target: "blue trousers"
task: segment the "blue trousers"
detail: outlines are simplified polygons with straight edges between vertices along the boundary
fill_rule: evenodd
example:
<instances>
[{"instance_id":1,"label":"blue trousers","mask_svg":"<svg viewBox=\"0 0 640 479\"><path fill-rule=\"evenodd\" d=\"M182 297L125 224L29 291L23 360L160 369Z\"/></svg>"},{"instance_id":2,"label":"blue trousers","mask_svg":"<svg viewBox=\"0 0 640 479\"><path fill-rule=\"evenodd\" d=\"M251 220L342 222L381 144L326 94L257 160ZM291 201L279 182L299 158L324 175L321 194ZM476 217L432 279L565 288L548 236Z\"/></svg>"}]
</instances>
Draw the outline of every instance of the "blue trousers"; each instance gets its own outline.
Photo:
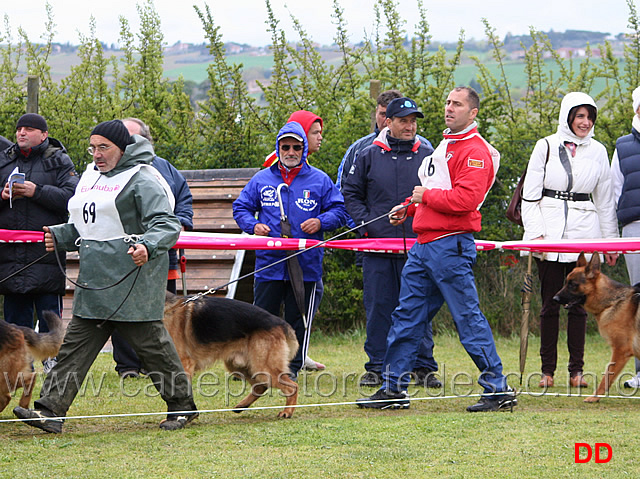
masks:
<instances>
[{"instance_id":1,"label":"blue trousers","mask_svg":"<svg viewBox=\"0 0 640 479\"><path fill-rule=\"evenodd\" d=\"M55 294L13 294L4 296L4 317L6 322L35 329L34 310L37 316L38 327L38 331L42 333L50 332L47 323L43 316L43 311L51 311L60 316L62 315L62 296Z\"/></svg>"},{"instance_id":2,"label":"blue trousers","mask_svg":"<svg viewBox=\"0 0 640 479\"><path fill-rule=\"evenodd\" d=\"M392 314L392 325L389 332L383 370L384 388L396 392L405 389L409 380L408 372L412 371L421 340L436 313L446 301L456 326L461 343L481 373L478 381L486 394L507 390L506 379L502 372L502 363L497 353L490 325L480 310L472 268L476 258L476 249L472 234L458 234L423 244L416 243L410 250L403 272L398 306Z\"/></svg>"},{"instance_id":3,"label":"blue trousers","mask_svg":"<svg viewBox=\"0 0 640 479\"><path fill-rule=\"evenodd\" d=\"M371 254L365 254L363 258L363 301L367 318L366 327L366 337L364 349L369 359L365 366L365 370L382 373L383 361L387 346L387 338L392 322L392 314L398 304L398 300L400 292L402 272L405 262L404 256L398 255L391 257L387 255ZM431 323L429 322L419 339L420 346L415 359L415 368L424 368L429 371L438 371L438 365L433 356L433 344Z\"/></svg>"}]
</instances>

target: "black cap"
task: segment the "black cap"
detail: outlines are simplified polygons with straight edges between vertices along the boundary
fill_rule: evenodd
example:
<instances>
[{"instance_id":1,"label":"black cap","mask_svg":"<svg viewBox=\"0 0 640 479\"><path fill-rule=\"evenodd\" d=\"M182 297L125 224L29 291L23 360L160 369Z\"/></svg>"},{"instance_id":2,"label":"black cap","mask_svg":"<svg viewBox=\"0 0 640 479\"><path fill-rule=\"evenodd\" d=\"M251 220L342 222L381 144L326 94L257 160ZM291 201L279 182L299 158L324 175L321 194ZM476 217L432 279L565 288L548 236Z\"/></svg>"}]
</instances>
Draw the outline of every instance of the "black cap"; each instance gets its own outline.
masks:
<instances>
[{"instance_id":1,"label":"black cap","mask_svg":"<svg viewBox=\"0 0 640 479\"><path fill-rule=\"evenodd\" d=\"M97 125L91 132L91 136L96 135L103 136L115 144L120 150L124 151L129 144L133 144L134 142L129 132L122 121L118 119L104 122Z\"/></svg>"},{"instance_id":2,"label":"black cap","mask_svg":"<svg viewBox=\"0 0 640 479\"><path fill-rule=\"evenodd\" d=\"M419 111L415 102L409 98L405 97L393 99L388 105L386 111L386 118L400 117L404 117L411 114L415 113L419 118L424 118L424 114Z\"/></svg>"},{"instance_id":3,"label":"black cap","mask_svg":"<svg viewBox=\"0 0 640 479\"><path fill-rule=\"evenodd\" d=\"M38 114L32 113L27 113L19 118L16 126L16 130L22 127L28 127L38 129L44 132L48 131L48 126L45 118Z\"/></svg>"}]
</instances>

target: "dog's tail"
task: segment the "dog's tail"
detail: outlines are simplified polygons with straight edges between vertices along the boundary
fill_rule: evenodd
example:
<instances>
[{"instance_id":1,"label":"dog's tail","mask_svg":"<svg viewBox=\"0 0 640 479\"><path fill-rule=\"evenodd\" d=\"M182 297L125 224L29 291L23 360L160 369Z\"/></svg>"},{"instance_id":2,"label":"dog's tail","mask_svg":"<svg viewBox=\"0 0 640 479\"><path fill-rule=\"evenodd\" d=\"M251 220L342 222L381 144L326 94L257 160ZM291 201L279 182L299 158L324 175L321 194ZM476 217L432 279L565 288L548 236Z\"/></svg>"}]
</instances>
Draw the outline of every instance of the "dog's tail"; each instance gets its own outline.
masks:
<instances>
[{"instance_id":1,"label":"dog's tail","mask_svg":"<svg viewBox=\"0 0 640 479\"><path fill-rule=\"evenodd\" d=\"M33 330L29 328L21 328L28 348L31 354L35 359L40 360L56 356L62 343L64 336L64 328L61 318L51 311L44 311L44 317L49 328L49 333L37 333Z\"/></svg>"},{"instance_id":2,"label":"dog's tail","mask_svg":"<svg viewBox=\"0 0 640 479\"><path fill-rule=\"evenodd\" d=\"M288 361L290 362L295 356L297 352L299 347L299 343L296 337L294 329L287 323L283 321L283 328L285 333L285 337L289 350Z\"/></svg>"}]
</instances>

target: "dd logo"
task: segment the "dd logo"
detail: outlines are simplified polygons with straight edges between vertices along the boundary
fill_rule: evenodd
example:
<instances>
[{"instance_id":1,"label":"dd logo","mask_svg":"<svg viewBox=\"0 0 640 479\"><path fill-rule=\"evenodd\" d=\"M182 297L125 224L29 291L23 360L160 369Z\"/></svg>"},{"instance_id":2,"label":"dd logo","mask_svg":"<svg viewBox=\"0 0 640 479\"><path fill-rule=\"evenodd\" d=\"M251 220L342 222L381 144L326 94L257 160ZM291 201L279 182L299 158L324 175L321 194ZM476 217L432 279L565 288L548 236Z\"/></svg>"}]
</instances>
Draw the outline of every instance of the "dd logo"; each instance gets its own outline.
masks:
<instances>
[{"instance_id":1,"label":"dd logo","mask_svg":"<svg viewBox=\"0 0 640 479\"><path fill-rule=\"evenodd\" d=\"M575 443L575 463L587 463L591 460L594 455L594 448L595 450L595 463L605 463L609 462L612 458L612 447L607 443L595 443L593 449L589 444L585 443ZM586 452L586 457L582 458L580 456L580 450L585 448ZM607 453L606 457L602 457L600 452L602 448L606 449Z\"/></svg>"}]
</instances>

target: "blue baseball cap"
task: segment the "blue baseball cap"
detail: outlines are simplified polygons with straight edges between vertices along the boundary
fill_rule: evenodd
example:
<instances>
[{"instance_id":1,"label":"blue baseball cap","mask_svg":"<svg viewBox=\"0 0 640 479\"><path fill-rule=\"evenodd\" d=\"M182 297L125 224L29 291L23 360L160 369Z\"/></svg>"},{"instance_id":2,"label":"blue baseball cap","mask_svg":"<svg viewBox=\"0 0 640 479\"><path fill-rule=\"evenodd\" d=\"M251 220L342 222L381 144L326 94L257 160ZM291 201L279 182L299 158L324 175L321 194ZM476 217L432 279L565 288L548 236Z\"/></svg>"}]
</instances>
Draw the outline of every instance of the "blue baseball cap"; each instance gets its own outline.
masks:
<instances>
[{"instance_id":1,"label":"blue baseball cap","mask_svg":"<svg viewBox=\"0 0 640 479\"><path fill-rule=\"evenodd\" d=\"M416 103L412 99L405 97L400 97L392 100L388 105L386 111L386 118L400 117L404 117L411 114L415 113L419 118L424 118L424 115L418 109Z\"/></svg>"}]
</instances>

